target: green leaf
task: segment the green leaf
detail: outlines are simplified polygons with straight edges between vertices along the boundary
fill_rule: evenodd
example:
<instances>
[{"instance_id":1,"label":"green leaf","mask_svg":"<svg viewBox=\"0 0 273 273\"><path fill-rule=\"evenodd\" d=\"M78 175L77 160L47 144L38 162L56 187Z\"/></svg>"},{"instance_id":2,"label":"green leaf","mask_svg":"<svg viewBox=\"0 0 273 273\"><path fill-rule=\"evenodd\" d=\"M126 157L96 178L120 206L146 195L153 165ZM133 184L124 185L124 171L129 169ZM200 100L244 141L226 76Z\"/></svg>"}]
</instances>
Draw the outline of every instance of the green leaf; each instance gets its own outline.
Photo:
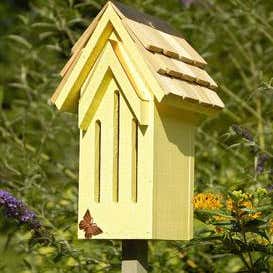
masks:
<instances>
[{"instance_id":1,"label":"green leaf","mask_svg":"<svg viewBox=\"0 0 273 273\"><path fill-rule=\"evenodd\" d=\"M55 35L55 33L51 31L46 31L48 32L43 32L39 34L39 39L42 40L46 39L51 36Z\"/></svg>"},{"instance_id":2,"label":"green leaf","mask_svg":"<svg viewBox=\"0 0 273 273\"><path fill-rule=\"evenodd\" d=\"M86 20L82 18L75 18L73 19L69 21L68 20L68 24L67 22L68 26L70 26L70 27L74 25L75 24L82 23L83 24L87 23L87 20Z\"/></svg>"},{"instance_id":3,"label":"green leaf","mask_svg":"<svg viewBox=\"0 0 273 273\"><path fill-rule=\"evenodd\" d=\"M17 35L11 34L13 35L9 35L7 36L8 38L9 39L16 42L21 45L28 49L31 49L32 47L31 43L28 42L24 37Z\"/></svg>"},{"instance_id":4,"label":"green leaf","mask_svg":"<svg viewBox=\"0 0 273 273\"><path fill-rule=\"evenodd\" d=\"M78 8L79 7L84 7L91 6L97 9L98 10L102 9L101 8L101 6L98 2L97 4L97 1L89 0L89 1L85 3L81 3L74 6Z\"/></svg>"},{"instance_id":5,"label":"green leaf","mask_svg":"<svg viewBox=\"0 0 273 273\"><path fill-rule=\"evenodd\" d=\"M27 25L29 21L29 18L28 17L21 14L17 16L19 17L18 18L23 24Z\"/></svg>"},{"instance_id":6,"label":"green leaf","mask_svg":"<svg viewBox=\"0 0 273 273\"><path fill-rule=\"evenodd\" d=\"M59 45L55 44L57 45L46 45L46 49L47 48L54 51L61 53L62 53L62 49Z\"/></svg>"},{"instance_id":7,"label":"green leaf","mask_svg":"<svg viewBox=\"0 0 273 273\"><path fill-rule=\"evenodd\" d=\"M74 0L68 0L69 7L73 7L74 3Z\"/></svg>"},{"instance_id":8,"label":"green leaf","mask_svg":"<svg viewBox=\"0 0 273 273\"><path fill-rule=\"evenodd\" d=\"M37 23L33 23L31 26L31 27L36 28L43 28L56 29L56 25L54 23L38 22Z\"/></svg>"}]
</instances>

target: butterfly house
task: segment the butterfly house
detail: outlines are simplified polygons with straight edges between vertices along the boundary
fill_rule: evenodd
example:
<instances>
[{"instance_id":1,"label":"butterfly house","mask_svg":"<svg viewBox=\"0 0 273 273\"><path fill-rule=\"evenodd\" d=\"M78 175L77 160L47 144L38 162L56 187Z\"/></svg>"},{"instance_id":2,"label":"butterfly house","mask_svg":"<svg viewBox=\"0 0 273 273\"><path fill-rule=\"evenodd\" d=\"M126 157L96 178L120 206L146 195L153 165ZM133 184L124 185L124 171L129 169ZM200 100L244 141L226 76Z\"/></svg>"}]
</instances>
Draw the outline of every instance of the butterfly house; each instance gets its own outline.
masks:
<instances>
[{"instance_id":1,"label":"butterfly house","mask_svg":"<svg viewBox=\"0 0 273 273\"><path fill-rule=\"evenodd\" d=\"M112 239L151 239L184 240L192 238L193 222L192 200L194 180L194 146L196 129L203 117L217 113L225 106L217 94L217 85L205 70L207 63L180 34L173 30L168 24L148 15L140 13L120 3L108 2L92 22L73 47L71 57L61 72L62 79L51 99L59 110L77 113L80 134L79 198L78 215L80 224L78 234L79 238Z\"/></svg>"}]
</instances>

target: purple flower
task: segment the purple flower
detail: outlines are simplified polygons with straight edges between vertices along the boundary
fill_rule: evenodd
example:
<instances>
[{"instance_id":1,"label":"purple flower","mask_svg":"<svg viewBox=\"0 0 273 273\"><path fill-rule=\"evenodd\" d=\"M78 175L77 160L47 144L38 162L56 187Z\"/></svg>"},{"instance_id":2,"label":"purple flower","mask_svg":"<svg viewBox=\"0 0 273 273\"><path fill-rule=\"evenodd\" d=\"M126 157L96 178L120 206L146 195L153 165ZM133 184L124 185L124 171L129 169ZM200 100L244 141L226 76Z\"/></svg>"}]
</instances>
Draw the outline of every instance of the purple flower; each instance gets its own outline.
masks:
<instances>
[{"instance_id":1,"label":"purple flower","mask_svg":"<svg viewBox=\"0 0 273 273\"><path fill-rule=\"evenodd\" d=\"M254 139L251 133L245 128L235 124L231 126L232 130L239 136L251 142L255 141L254 140Z\"/></svg>"},{"instance_id":2,"label":"purple flower","mask_svg":"<svg viewBox=\"0 0 273 273\"><path fill-rule=\"evenodd\" d=\"M0 191L0 207L3 207L5 213L7 217L10 217L15 219L22 223L24 223L29 224L30 228L36 229L40 227L41 226L36 217L35 213L29 210L22 201L17 199L8 192L1 190Z\"/></svg>"},{"instance_id":3,"label":"purple flower","mask_svg":"<svg viewBox=\"0 0 273 273\"><path fill-rule=\"evenodd\" d=\"M27 222L32 221L36 216L34 212L33 214L33 212L26 209L20 217L20 220L23 222Z\"/></svg>"},{"instance_id":4,"label":"purple flower","mask_svg":"<svg viewBox=\"0 0 273 273\"><path fill-rule=\"evenodd\" d=\"M261 154L259 154L257 162L257 166L256 169L257 174L262 174L265 168L266 162L269 160L269 156L267 154L263 153Z\"/></svg>"}]
</instances>

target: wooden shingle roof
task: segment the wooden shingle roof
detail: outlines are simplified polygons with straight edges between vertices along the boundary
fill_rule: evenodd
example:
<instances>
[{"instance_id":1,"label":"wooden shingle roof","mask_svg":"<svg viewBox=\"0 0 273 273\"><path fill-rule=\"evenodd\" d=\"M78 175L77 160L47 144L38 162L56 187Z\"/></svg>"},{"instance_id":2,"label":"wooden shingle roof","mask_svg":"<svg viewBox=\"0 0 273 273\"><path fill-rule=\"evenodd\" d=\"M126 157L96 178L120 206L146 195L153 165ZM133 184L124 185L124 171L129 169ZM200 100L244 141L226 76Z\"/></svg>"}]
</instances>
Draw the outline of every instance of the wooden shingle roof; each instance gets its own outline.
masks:
<instances>
[{"instance_id":1,"label":"wooden shingle roof","mask_svg":"<svg viewBox=\"0 0 273 273\"><path fill-rule=\"evenodd\" d=\"M79 57L83 49L90 38L105 10L110 3L113 7L120 18L123 25L136 45L136 49L140 52L153 74L164 91L166 95L173 94L189 101L213 108L220 109L224 107L223 103L216 92L218 86L205 70L207 63L191 46L188 42L175 31L166 23L152 16L141 13L129 7L117 2L108 2L108 4L104 7L72 48L72 56L60 73L63 78L67 77ZM55 101L62 86L62 82L52 97L52 101Z\"/></svg>"}]
</instances>

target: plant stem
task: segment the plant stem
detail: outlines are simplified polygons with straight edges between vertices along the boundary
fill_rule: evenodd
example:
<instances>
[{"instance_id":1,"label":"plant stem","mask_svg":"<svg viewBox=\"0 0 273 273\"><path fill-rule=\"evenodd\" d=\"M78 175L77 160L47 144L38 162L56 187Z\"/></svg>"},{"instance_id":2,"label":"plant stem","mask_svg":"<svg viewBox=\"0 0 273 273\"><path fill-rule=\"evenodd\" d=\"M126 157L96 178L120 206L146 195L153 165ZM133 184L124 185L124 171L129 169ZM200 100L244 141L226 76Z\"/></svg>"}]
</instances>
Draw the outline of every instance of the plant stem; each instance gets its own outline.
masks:
<instances>
[{"instance_id":1,"label":"plant stem","mask_svg":"<svg viewBox=\"0 0 273 273\"><path fill-rule=\"evenodd\" d=\"M3 252L6 252L7 251L9 246L12 239L13 233L9 233L8 232L7 237L3 250Z\"/></svg>"},{"instance_id":2,"label":"plant stem","mask_svg":"<svg viewBox=\"0 0 273 273\"><path fill-rule=\"evenodd\" d=\"M242 261L245 265L248 270L251 270L251 268L247 262L243 254L244 253L240 253L239 251L238 255ZM233 244L237 244L233 241L232 235L230 238Z\"/></svg>"},{"instance_id":3,"label":"plant stem","mask_svg":"<svg viewBox=\"0 0 273 273\"><path fill-rule=\"evenodd\" d=\"M261 100L260 95L259 93L256 100L256 109L258 114L260 118L258 120L258 133L259 141L259 145L263 151L264 149L265 151L265 146L264 133L264 129L262 117Z\"/></svg>"},{"instance_id":4,"label":"plant stem","mask_svg":"<svg viewBox=\"0 0 273 273\"><path fill-rule=\"evenodd\" d=\"M254 267L253 260L251 254L249 250L247 250L247 252L249 259L251 267L251 272L255 273L254 272L256 271L254 271ZM243 237L243 239L245 244L247 244L247 242L246 235L244 230L243 229L241 233Z\"/></svg>"}]
</instances>

